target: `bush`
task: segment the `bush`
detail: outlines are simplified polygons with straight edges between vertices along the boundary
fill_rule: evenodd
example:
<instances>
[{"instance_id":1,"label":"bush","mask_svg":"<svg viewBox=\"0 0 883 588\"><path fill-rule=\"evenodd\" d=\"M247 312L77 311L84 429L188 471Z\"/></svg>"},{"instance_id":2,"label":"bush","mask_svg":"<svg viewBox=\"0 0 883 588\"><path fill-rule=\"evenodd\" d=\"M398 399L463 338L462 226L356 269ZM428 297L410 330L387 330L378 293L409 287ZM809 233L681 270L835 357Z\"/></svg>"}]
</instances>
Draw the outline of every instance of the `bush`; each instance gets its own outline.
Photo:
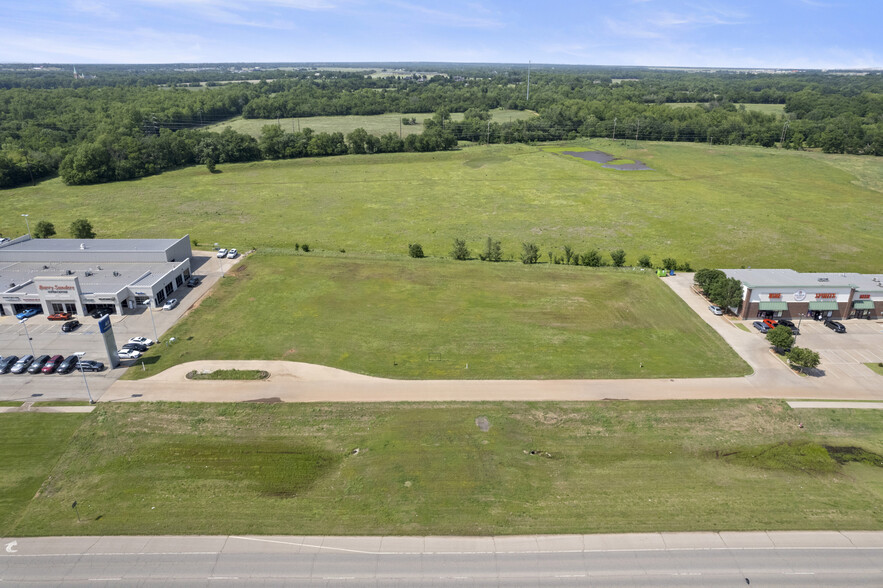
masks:
<instances>
[{"instance_id":1,"label":"bush","mask_svg":"<svg viewBox=\"0 0 883 588\"><path fill-rule=\"evenodd\" d=\"M502 256L501 241L492 241L491 237L488 237L486 243L484 252L478 256L483 261L497 262L502 261L503 254Z\"/></svg>"},{"instance_id":2,"label":"bush","mask_svg":"<svg viewBox=\"0 0 883 588\"><path fill-rule=\"evenodd\" d=\"M626 254L622 249L618 249L610 252L614 267L621 267L625 265L625 260Z\"/></svg>"},{"instance_id":3,"label":"bush","mask_svg":"<svg viewBox=\"0 0 883 588\"><path fill-rule=\"evenodd\" d=\"M638 260L638 265L642 268L651 268L652 264L651 260L649 256L645 254L641 256Z\"/></svg>"},{"instance_id":4,"label":"bush","mask_svg":"<svg viewBox=\"0 0 883 588\"><path fill-rule=\"evenodd\" d=\"M73 238L82 239L94 239L96 235L90 222L86 219L77 219L70 224L70 232Z\"/></svg>"},{"instance_id":5,"label":"bush","mask_svg":"<svg viewBox=\"0 0 883 588\"><path fill-rule=\"evenodd\" d=\"M455 260L467 260L469 257L469 251L466 245L465 240L459 239L455 239L451 255Z\"/></svg>"},{"instance_id":6,"label":"bush","mask_svg":"<svg viewBox=\"0 0 883 588\"><path fill-rule=\"evenodd\" d=\"M37 224L33 232L34 238L39 239L46 239L51 237L55 235L56 231L53 223L46 221L41 220Z\"/></svg>"},{"instance_id":7,"label":"bush","mask_svg":"<svg viewBox=\"0 0 883 588\"><path fill-rule=\"evenodd\" d=\"M305 243L301 245L301 250L304 252L309 252L310 250L310 248L308 244Z\"/></svg>"},{"instance_id":8,"label":"bush","mask_svg":"<svg viewBox=\"0 0 883 588\"><path fill-rule=\"evenodd\" d=\"M678 270L678 265L676 260L672 258L664 258L662 261L662 265L664 269L669 270Z\"/></svg>"},{"instance_id":9,"label":"bush","mask_svg":"<svg viewBox=\"0 0 883 588\"><path fill-rule=\"evenodd\" d=\"M790 328L786 326L780 325L767 332L766 338L770 343L772 345L778 349L790 349L794 342L795 338Z\"/></svg>"},{"instance_id":10,"label":"bush","mask_svg":"<svg viewBox=\"0 0 883 588\"><path fill-rule=\"evenodd\" d=\"M581 261L582 265L592 267L599 267L602 265L602 261L600 253L594 249L586 253L581 256Z\"/></svg>"},{"instance_id":11,"label":"bush","mask_svg":"<svg viewBox=\"0 0 883 588\"><path fill-rule=\"evenodd\" d=\"M533 243L523 243L522 246L521 261L525 264L533 264L537 263L539 256L539 249L537 245Z\"/></svg>"},{"instance_id":12,"label":"bush","mask_svg":"<svg viewBox=\"0 0 883 588\"><path fill-rule=\"evenodd\" d=\"M413 258L425 258L424 253L422 247L418 242L414 244L409 244L408 249L409 247L409 256Z\"/></svg>"}]
</instances>

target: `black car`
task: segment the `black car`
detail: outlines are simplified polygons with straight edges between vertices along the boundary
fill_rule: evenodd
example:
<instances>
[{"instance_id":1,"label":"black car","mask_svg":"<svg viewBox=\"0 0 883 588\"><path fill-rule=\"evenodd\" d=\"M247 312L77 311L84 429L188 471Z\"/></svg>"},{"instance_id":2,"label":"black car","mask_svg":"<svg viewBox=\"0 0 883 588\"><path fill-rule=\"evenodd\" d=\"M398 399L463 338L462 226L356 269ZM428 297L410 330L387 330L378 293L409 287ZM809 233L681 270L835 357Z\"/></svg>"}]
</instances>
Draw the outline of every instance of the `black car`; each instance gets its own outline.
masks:
<instances>
[{"instance_id":1,"label":"black car","mask_svg":"<svg viewBox=\"0 0 883 588\"><path fill-rule=\"evenodd\" d=\"M838 333L845 333L846 329L843 324L833 320L828 319L824 321L824 325L829 328Z\"/></svg>"},{"instance_id":2,"label":"black car","mask_svg":"<svg viewBox=\"0 0 883 588\"><path fill-rule=\"evenodd\" d=\"M0 374L4 374L8 373L15 364L18 361L19 357L14 355L3 357L0 361Z\"/></svg>"},{"instance_id":3,"label":"black car","mask_svg":"<svg viewBox=\"0 0 883 588\"><path fill-rule=\"evenodd\" d=\"M36 358L31 364L27 371L28 373L33 374L40 373L45 365L51 357L50 355L41 355Z\"/></svg>"},{"instance_id":4,"label":"black car","mask_svg":"<svg viewBox=\"0 0 883 588\"><path fill-rule=\"evenodd\" d=\"M122 346L123 349L133 349L138 351L144 353L148 350L148 346L142 344L136 343L127 343Z\"/></svg>"},{"instance_id":5,"label":"black car","mask_svg":"<svg viewBox=\"0 0 883 588\"><path fill-rule=\"evenodd\" d=\"M80 325L79 321L75 320L72 320L67 322L62 325L62 332L71 332L77 329Z\"/></svg>"},{"instance_id":6,"label":"black car","mask_svg":"<svg viewBox=\"0 0 883 588\"><path fill-rule=\"evenodd\" d=\"M105 368L104 364L100 362L91 360L79 360L76 365L76 370L81 371L86 371L90 372L94 371L99 372L104 370Z\"/></svg>"},{"instance_id":7,"label":"black car","mask_svg":"<svg viewBox=\"0 0 883 588\"><path fill-rule=\"evenodd\" d=\"M70 355L63 360L56 369L56 373L63 374L70 373L76 366L79 359L77 355Z\"/></svg>"},{"instance_id":8,"label":"black car","mask_svg":"<svg viewBox=\"0 0 883 588\"><path fill-rule=\"evenodd\" d=\"M91 312L90 316L95 319L100 319L107 315L111 314L110 310L106 308L101 308Z\"/></svg>"},{"instance_id":9,"label":"black car","mask_svg":"<svg viewBox=\"0 0 883 588\"><path fill-rule=\"evenodd\" d=\"M186 285L189 287L194 287L198 286L201 282L201 278L194 276L192 276L187 280Z\"/></svg>"},{"instance_id":10,"label":"black car","mask_svg":"<svg viewBox=\"0 0 883 588\"><path fill-rule=\"evenodd\" d=\"M784 325L792 328L792 331L797 326L791 321L787 319L778 319L778 324L780 325Z\"/></svg>"}]
</instances>

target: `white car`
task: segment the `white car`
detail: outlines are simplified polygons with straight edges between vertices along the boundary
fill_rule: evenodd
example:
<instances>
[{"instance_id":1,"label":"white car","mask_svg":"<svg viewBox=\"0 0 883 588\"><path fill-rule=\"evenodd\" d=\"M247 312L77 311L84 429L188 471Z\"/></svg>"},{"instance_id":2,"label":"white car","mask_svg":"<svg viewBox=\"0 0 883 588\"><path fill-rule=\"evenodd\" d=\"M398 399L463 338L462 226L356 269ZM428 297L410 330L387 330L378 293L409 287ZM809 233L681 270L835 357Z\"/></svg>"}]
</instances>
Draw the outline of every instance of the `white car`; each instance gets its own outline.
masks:
<instances>
[{"instance_id":1,"label":"white car","mask_svg":"<svg viewBox=\"0 0 883 588\"><path fill-rule=\"evenodd\" d=\"M141 344L149 347L153 345L154 341L149 339L145 337L133 337L128 340L128 343Z\"/></svg>"},{"instance_id":2,"label":"white car","mask_svg":"<svg viewBox=\"0 0 883 588\"><path fill-rule=\"evenodd\" d=\"M178 304L178 300L174 298L166 301L166 302L163 306L163 310L171 310L175 308Z\"/></svg>"},{"instance_id":3,"label":"white car","mask_svg":"<svg viewBox=\"0 0 883 588\"><path fill-rule=\"evenodd\" d=\"M714 305L712 305L708 307L711 312L715 315L719 316L723 315L723 309L718 306Z\"/></svg>"},{"instance_id":4,"label":"white car","mask_svg":"<svg viewBox=\"0 0 883 588\"><path fill-rule=\"evenodd\" d=\"M135 359L139 358L142 354L138 351L133 349L120 349L118 352L119 359L124 360L131 359Z\"/></svg>"},{"instance_id":5,"label":"white car","mask_svg":"<svg viewBox=\"0 0 883 588\"><path fill-rule=\"evenodd\" d=\"M228 252L227 249L223 248L219 249L217 254L217 258L225 258Z\"/></svg>"},{"instance_id":6,"label":"white car","mask_svg":"<svg viewBox=\"0 0 883 588\"><path fill-rule=\"evenodd\" d=\"M228 251L226 255L227 258L234 259L238 256L238 252L237 249L233 248Z\"/></svg>"}]
</instances>

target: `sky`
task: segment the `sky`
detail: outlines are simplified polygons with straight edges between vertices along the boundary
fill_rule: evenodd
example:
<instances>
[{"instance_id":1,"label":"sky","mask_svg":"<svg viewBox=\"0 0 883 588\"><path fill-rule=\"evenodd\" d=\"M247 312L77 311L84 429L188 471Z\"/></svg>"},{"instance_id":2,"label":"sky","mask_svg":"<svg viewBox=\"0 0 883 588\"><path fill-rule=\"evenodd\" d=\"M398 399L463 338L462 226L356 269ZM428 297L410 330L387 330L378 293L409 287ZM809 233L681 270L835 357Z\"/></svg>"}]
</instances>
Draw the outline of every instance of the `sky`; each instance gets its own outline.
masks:
<instances>
[{"instance_id":1,"label":"sky","mask_svg":"<svg viewBox=\"0 0 883 588\"><path fill-rule=\"evenodd\" d=\"M433 0L181 0L0 0L0 63L75 63L339 62L414 61L492 63L535 63L558 64L819 69L883 67L883 0Z\"/></svg>"}]
</instances>

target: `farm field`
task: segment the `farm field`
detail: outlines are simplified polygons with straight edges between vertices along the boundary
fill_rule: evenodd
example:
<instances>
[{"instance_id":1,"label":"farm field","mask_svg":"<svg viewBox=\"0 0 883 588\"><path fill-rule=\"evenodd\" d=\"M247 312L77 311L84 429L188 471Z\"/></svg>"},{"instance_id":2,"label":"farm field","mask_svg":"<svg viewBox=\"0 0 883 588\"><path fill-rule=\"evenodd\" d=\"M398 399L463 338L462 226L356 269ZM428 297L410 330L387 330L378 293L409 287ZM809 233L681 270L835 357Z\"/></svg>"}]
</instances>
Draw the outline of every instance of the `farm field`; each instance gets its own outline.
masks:
<instances>
[{"instance_id":1,"label":"farm field","mask_svg":"<svg viewBox=\"0 0 883 588\"><path fill-rule=\"evenodd\" d=\"M32 461L41 484L8 500L2 536L57 535L249 534L464 535L686 531L883 529L883 422L874 410L792 410L781 400L572 403L232 404L153 403L100 404L91 415L77 415L82 423L72 438L59 444L58 458ZM79 501L80 523L70 505ZM3 419L23 419L29 415L3 415ZM35 430L54 426L45 420Z\"/></svg>"},{"instance_id":2,"label":"farm field","mask_svg":"<svg viewBox=\"0 0 883 588\"><path fill-rule=\"evenodd\" d=\"M385 134L402 132L402 136L422 133L424 129L423 120L432 117L434 113L411 113L405 114L391 113L379 115L325 116L278 119L279 124L285 130L290 132L310 128L315 132L341 132L346 134L357 128L363 128L370 134L378 136ZM277 119L246 119L237 117L228 121L207 127L207 130L220 132L227 126L238 132L247 133L259 139L263 126L270 124L277 124ZM495 109L490 111L493 121L500 123L526 119L538 116L532 111ZM400 125L403 117L416 119L417 123L413 125ZM455 121L463 120L463 113L451 113L451 119Z\"/></svg>"},{"instance_id":3,"label":"farm field","mask_svg":"<svg viewBox=\"0 0 883 588\"><path fill-rule=\"evenodd\" d=\"M785 104L759 104L745 103L743 104L736 104L735 107L744 106L749 111L759 112L765 114L783 115ZM678 108L685 108L694 107L703 103L667 103L669 107Z\"/></svg>"},{"instance_id":4,"label":"farm field","mask_svg":"<svg viewBox=\"0 0 883 588\"><path fill-rule=\"evenodd\" d=\"M444 260L386 260L373 258L321 257L311 254L271 255L257 253L239 263L213 293L166 334L179 342L170 347L156 345L142 357L146 370L139 363L124 375L129 378L145 378L179 363L202 359L282 359L331 366L354 372L401 379L483 379L626 378L740 376L751 370L706 323L694 314L655 274L640 271Z\"/></svg>"},{"instance_id":5,"label":"farm field","mask_svg":"<svg viewBox=\"0 0 883 588\"><path fill-rule=\"evenodd\" d=\"M536 242L544 260L551 249L560 255L565 244L579 251L625 249L627 265L647 253L656 264L665 256L692 263L692 267L786 267L801 271L849 271L875 273L883 270L883 217L883 167L877 159L746 147L711 147L704 144L615 142L594 139L544 146L512 145L474 146L451 152L382 154L219 165L220 173L211 174L201 165L139 180L73 188L56 179L3 192L5 209L29 212L32 226L41 219L53 222L62 238L75 218L89 218L99 237L144 238L189 235L202 247L215 242L245 250L291 251L295 243L308 243L315 249L405 256L409 243L420 243L428 256L448 256L454 238L463 238L474 251L489 236L501 240L505 251L515 253L524 241ZM620 171L556 154L550 149L601 150L623 159L641 160L655 171ZM23 235L25 227L19 214L0 215L0 234Z\"/></svg>"}]
</instances>

